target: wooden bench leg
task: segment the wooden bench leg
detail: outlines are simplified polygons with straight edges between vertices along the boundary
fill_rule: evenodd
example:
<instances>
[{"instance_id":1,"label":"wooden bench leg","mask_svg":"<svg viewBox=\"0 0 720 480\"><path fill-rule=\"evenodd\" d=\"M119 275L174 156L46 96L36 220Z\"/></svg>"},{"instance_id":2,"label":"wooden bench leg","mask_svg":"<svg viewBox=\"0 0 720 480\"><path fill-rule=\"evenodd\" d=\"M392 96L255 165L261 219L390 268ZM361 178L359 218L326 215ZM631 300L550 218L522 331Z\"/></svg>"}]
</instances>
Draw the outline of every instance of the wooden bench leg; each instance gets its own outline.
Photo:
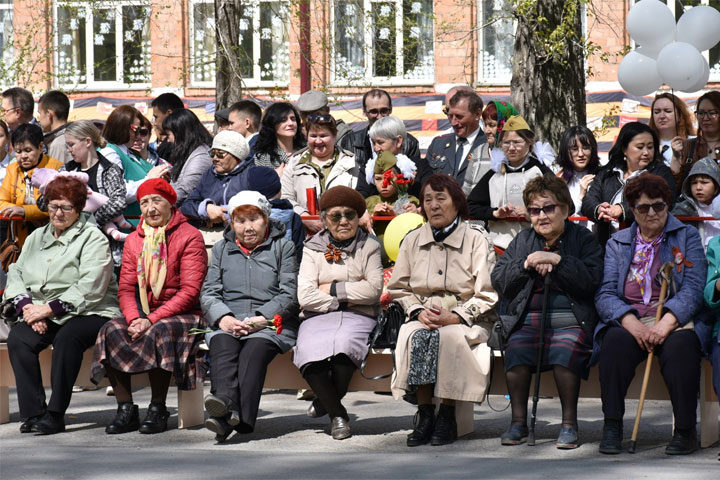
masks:
<instances>
[{"instance_id":1,"label":"wooden bench leg","mask_svg":"<svg viewBox=\"0 0 720 480\"><path fill-rule=\"evenodd\" d=\"M5 386L0 387L0 424L9 423L9 387Z\"/></svg>"},{"instance_id":2,"label":"wooden bench leg","mask_svg":"<svg viewBox=\"0 0 720 480\"><path fill-rule=\"evenodd\" d=\"M700 406L700 443L702 448L707 448L719 440L718 424L718 400L713 396L712 373L712 369L709 362L702 360L701 367Z\"/></svg>"},{"instance_id":3,"label":"wooden bench leg","mask_svg":"<svg viewBox=\"0 0 720 480\"><path fill-rule=\"evenodd\" d=\"M178 428L181 429L196 426L204 423L204 408L203 404L204 390L202 383L198 382L197 388L193 390L182 390L178 389Z\"/></svg>"},{"instance_id":4,"label":"wooden bench leg","mask_svg":"<svg viewBox=\"0 0 720 480\"><path fill-rule=\"evenodd\" d=\"M474 402L456 401L455 413L457 426L457 436L460 437L470 434L474 432Z\"/></svg>"}]
</instances>

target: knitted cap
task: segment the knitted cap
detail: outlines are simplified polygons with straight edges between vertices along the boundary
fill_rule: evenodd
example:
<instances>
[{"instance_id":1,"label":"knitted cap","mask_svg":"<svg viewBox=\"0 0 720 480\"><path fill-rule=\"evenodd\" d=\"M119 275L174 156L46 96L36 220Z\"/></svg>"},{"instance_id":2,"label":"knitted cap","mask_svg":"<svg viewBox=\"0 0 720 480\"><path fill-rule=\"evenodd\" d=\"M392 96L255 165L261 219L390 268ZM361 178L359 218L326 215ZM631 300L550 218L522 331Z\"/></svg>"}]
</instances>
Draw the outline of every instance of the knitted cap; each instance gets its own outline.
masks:
<instances>
[{"instance_id":1,"label":"knitted cap","mask_svg":"<svg viewBox=\"0 0 720 480\"><path fill-rule=\"evenodd\" d=\"M171 185L165 180L161 178L152 178L144 181L140 186L137 191L136 197L138 202L139 203L142 198L148 195L155 194L159 195L168 201L173 206L177 200L177 194Z\"/></svg>"},{"instance_id":2,"label":"knitted cap","mask_svg":"<svg viewBox=\"0 0 720 480\"><path fill-rule=\"evenodd\" d=\"M257 207L267 216L269 216L271 212L271 207L266 197L257 191L246 190L236 193L230 200L228 204L228 212L231 216L237 207L245 205L249 205Z\"/></svg>"},{"instance_id":3,"label":"knitted cap","mask_svg":"<svg viewBox=\"0 0 720 480\"><path fill-rule=\"evenodd\" d=\"M212 149L222 150L229 153L241 161L245 160L248 156L250 151L248 143L244 136L237 132L230 130L224 130L216 134L213 140Z\"/></svg>"},{"instance_id":4,"label":"knitted cap","mask_svg":"<svg viewBox=\"0 0 720 480\"><path fill-rule=\"evenodd\" d=\"M253 166L248 169L248 183L249 190L257 191L269 199L277 195L281 190L281 182L279 176L275 170L269 167L261 166Z\"/></svg>"},{"instance_id":5,"label":"knitted cap","mask_svg":"<svg viewBox=\"0 0 720 480\"><path fill-rule=\"evenodd\" d=\"M321 197L319 203L320 211L326 211L334 207L347 207L353 209L357 212L358 216L362 216L366 210L366 202L362 195L357 191L351 188L344 186L335 186L324 192Z\"/></svg>"}]
</instances>

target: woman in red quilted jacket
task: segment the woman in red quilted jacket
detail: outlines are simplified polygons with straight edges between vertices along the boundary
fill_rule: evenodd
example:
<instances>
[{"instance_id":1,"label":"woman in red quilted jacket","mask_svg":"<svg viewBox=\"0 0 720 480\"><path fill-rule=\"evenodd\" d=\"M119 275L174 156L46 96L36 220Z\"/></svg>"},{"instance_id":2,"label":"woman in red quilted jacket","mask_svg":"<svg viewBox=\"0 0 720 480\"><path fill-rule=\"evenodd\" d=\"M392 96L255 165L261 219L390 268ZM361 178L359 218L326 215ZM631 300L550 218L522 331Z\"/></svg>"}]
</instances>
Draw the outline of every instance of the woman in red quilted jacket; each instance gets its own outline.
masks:
<instances>
[{"instance_id":1,"label":"woman in red quilted jacket","mask_svg":"<svg viewBox=\"0 0 720 480\"><path fill-rule=\"evenodd\" d=\"M166 181L158 178L146 180L138 189L137 196L143 217L136 230L126 238L119 281L119 300L123 316L106 323L99 333L94 352L93 380L98 382L106 373L114 390L118 405L116 417L106 428L106 434L116 434L138 430L142 433L151 434L166 431L168 415L165 402L172 375L180 389L194 390L196 373L195 362L199 336L187 335L191 328L205 326L199 305L200 290L207 270L207 256L202 236L174 206L177 194ZM138 406L133 404L131 389L131 374L148 371L151 385L151 402L144 421L140 424Z\"/></svg>"}]
</instances>

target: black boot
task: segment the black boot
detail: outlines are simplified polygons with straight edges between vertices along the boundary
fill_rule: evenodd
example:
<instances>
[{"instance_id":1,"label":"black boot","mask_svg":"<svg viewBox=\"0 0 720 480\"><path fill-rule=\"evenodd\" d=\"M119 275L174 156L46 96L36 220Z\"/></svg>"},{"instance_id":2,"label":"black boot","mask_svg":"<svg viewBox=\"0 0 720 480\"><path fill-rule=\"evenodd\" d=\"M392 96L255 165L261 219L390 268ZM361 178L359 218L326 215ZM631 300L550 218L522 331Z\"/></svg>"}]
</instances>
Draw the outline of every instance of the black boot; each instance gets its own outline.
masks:
<instances>
[{"instance_id":1,"label":"black boot","mask_svg":"<svg viewBox=\"0 0 720 480\"><path fill-rule=\"evenodd\" d=\"M167 421L169 417L169 413L166 408L165 404L156 403L150 402L146 416L139 428L139 432L145 434L152 434L164 432L167 428Z\"/></svg>"},{"instance_id":2,"label":"black boot","mask_svg":"<svg viewBox=\"0 0 720 480\"><path fill-rule=\"evenodd\" d=\"M600 453L609 454L619 454L622 450L623 428L622 420L617 420L605 419L602 436L599 448Z\"/></svg>"},{"instance_id":3,"label":"black boot","mask_svg":"<svg viewBox=\"0 0 720 480\"><path fill-rule=\"evenodd\" d=\"M434 446L444 445L453 443L457 438L457 425L455 415L455 406L453 405L441 404L439 410L434 430L431 439L431 444Z\"/></svg>"},{"instance_id":4,"label":"black boot","mask_svg":"<svg viewBox=\"0 0 720 480\"><path fill-rule=\"evenodd\" d=\"M412 447L427 444L430 440L432 435L434 424L434 413L435 407L431 403L426 405L420 405L414 419L414 430L407 436L407 446Z\"/></svg>"},{"instance_id":5,"label":"black boot","mask_svg":"<svg viewBox=\"0 0 720 480\"><path fill-rule=\"evenodd\" d=\"M64 415L58 413L47 411L40 420L35 423L32 427L32 431L42 435L49 435L59 433L65 431Z\"/></svg>"},{"instance_id":6,"label":"black boot","mask_svg":"<svg viewBox=\"0 0 720 480\"><path fill-rule=\"evenodd\" d=\"M105 432L108 434L118 434L130 432L138 430L140 422L139 419L139 407L131 402L124 402L118 404L117 412L115 417L111 424L107 425Z\"/></svg>"},{"instance_id":7,"label":"black boot","mask_svg":"<svg viewBox=\"0 0 720 480\"><path fill-rule=\"evenodd\" d=\"M20 433L28 433L32 432L33 427L36 423L42 419L43 415L37 415L29 418L22 422L20 426Z\"/></svg>"},{"instance_id":8,"label":"black boot","mask_svg":"<svg viewBox=\"0 0 720 480\"><path fill-rule=\"evenodd\" d=\"M665 453L669 455L686 455L695 452L699 447L698 445L696 428L684 429L680 429L676 428L672 439L666 448Z\"/></svg>"}]
</instances>

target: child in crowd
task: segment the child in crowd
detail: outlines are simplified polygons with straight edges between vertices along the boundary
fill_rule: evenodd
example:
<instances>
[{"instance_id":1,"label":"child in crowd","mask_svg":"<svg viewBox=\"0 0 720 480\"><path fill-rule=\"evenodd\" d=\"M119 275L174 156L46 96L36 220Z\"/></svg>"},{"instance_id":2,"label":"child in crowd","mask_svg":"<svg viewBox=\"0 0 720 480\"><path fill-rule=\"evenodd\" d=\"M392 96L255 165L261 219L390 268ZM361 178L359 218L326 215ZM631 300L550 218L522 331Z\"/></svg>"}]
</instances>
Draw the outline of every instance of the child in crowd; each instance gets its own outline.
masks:
<instances>
[{"instance_id":1,"label":"child in crowd","mask_svg":"<svg viewBox=\"0 0 720 480\"><path fill-rule=\"evenodd\" d=\"M301 260L306 233L300 216L294 212L292 204L287 199L281 199L281 181L276 171L272 168L259 166L253 166L248 170L249 185L249 189L260 193L266 197L270 202L271 210L270 218L278 221L284 224L286 228L285 237L295 243L298 265Z\"/></svg>"},{"instance_id":2,"label":"child in crowd","mask_svg":"<svg viewBox=\"0 0 720 480\"><path fill-rule=\"evenodd\" d=\"M54 169L42 168L38 168L33 175L31 181L34 188L36 188L44 195L46 186L58 175L64 175L76 178L86 185L88 181L88 174L81 172L60 172ZM121 214L101 227L104 232L114 240L120 242L124 242L128 234L120 231L120 229L132 230L134 227ZM95 212L101 207L107 203L108 197L100 193L92 191L88 187L88 195L84 211L91 213Z\"/></svg>"},{"instance_id":3,"label":"child in crowd","mask_svg":"<svg viewBox=\"0 0 720 480\"><path fill-rule=\"evenodd\" d=\"M695 163L683 183L680 197L672 211L672 215L681 216L715 217L712 211L713 200L720 192L720 169L712 158L706 157ZM720 220L707 220L693 223L700 233L703 243L703 247L707 250L708 244L720 231Z\"/></svg>"},{"instance_id":4,"label":"child in crowd","mask_svg":"<svg viewBox=\"0 0 720 480\"><path fill-rule=\"evenodd\" d=\"M414 180L416 173L416 164L406 156L402 154L395 155L389 151L384 151L375 159L370 159L367 163L365 172L368 185L374 182L379 194L366 198L367 211L374 216L395 216L402 213L419 213L420 202L416 197L407 194L407 190ZM373 222L373 228L377 236L381 239L387 225L387 221ZM403 194L408 196L403 202Z\"/></svg>"}]
</instances>

